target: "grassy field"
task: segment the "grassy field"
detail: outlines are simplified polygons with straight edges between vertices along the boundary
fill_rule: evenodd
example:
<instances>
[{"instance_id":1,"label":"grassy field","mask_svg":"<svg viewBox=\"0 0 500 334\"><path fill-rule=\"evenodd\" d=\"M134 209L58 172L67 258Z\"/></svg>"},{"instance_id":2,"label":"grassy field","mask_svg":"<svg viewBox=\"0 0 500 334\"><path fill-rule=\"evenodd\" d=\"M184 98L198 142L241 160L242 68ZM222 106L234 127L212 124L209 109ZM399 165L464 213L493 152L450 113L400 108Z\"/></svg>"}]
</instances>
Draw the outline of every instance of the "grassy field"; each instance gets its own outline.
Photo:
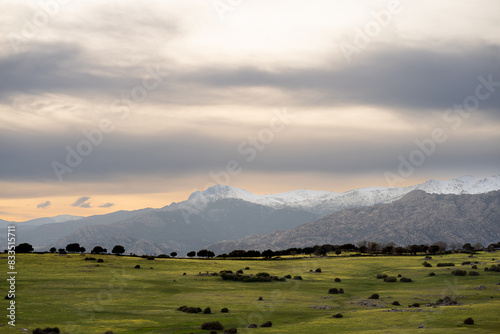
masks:
<instances>
[{"instance_id":1,"label":"grassy field","mask_svg":"<svg viewBox=\"0 0 500 334\"><path fill-rule=\"evenodd\" d=\"M206 321L220 321L226 329L236 327L239 333L422 333L500 333L500 273L483 271L498 260L499 255L482 253L470 258L465 254L435 256L429 261L433 267L428 269L422 265L423 256L401 257L328 257L285 260L159 259L152 260L106 255L91 255L105 262L84 261L85 255L17 254L16 328L9 328L4 314L0 319L0 333L21 333L20 328L57 327L68 334L87 333L103 333L108 330L119 333L210 333L199 328ZM243 269L249 267L245 274L264 272L280 276L289 275L302 275L303 281L295 280L247 283L223 280L219 277L196 275L201 273ZM463 261L478 261L479 276L452 276L451 271L455 269L471 270L470 266L461 266ZM387 283L375 277L379 273L412 278L412 283ZM184 305L205 308L209 306L214 314L189 314L175 310ZM457 306L425 306L448 295L462 304ZM261 324L272 320L272 328L245 329L249 323ZM328 288L344 288L345 294L328 294ZM437 262L454 262L456 267L436 267ZM463 320L471 316L475 321L474 325L463 325ZM2 308L7 315L8 301L2 298ZM7 260L4 256L0 262L7 273ZM379 300L367 299L374 293L381 295ZM7 295L8 285L4 279L1 286ZM362 300L380 305L374 306L363 306ZM222 307L228 307L229 313L220 313ZM336 313L342 313L344 318L332 318ZM392 306L392 301L399 301L402 306ZM416 302L420 304L419 308L407 306ZM308 272L321 267L322 273ZM477 290L478 285L484 285L487 289ZM429 277L429 272L434 272L437 276ZM319 309L314 307L330 307L332 309ZM342 282L334 282L334 278L340 278ZM142 269L134 268L138 263Z\"/></svg>"}]
</instances>

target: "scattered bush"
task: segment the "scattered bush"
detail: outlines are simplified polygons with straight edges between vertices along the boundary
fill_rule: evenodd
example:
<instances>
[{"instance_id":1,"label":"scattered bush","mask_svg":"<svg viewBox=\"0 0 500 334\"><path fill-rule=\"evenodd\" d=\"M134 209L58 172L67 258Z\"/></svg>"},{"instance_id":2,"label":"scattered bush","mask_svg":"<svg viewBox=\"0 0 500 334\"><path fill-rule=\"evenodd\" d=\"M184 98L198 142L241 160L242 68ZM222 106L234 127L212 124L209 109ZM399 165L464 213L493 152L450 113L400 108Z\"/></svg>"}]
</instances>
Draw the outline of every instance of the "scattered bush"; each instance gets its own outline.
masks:
<instances>
[{"instance_id":1,"label":"scattered bush","mask_svg":"<svg viewBox=\"0 0 500 334\"><path fill-rule=\"evenodd\" d=\"M383 279L389 276L385 274L377 274L376 278L379 279Z\"/></svg>"},{"instance_id":2,"label":"scattered bush","mask_svg":"<svg viewBox=\"0 0 500 334\"><path fill-rule=\"evenodd\" d=\"M412 282L412 279L410 278L402 277L400 280L400 282Z\"/></svg>"},{"instance_id":3,"label":"scattered bush","mask_svg":"<svg viewBox=\"0 0 500 334\"><path fill-rule=\"evenodd\" d=\"M203 312L205 314L211 314L211 310L210 307L208 307L204 309Z\"/></svg>"},{"instance_id":4,"label":"scattered bush","mask_svg":"<svg viewBox=\"0 0 500 334\"><path fill-rule=\"evenodd\" d=\"M339 278L335 278L335 280L333 281L337 282L341 282L341 279Z\"/></svg>"},{"instance_id":5,"label":"scattered bush","mask_svg":"<svg viewBox=\"0 0 500 334\"><path fill-rule=\"evenodd\" d=\"M237 329L235 328L231 328L229 329L224 331L224 334L233 334L237 333Z\"/></svg>"},{"instance_id":6,"label":"scattered bush","mask_svg":"<svg viewBox=\"0 0 500 334\"><path fill-rule=\"evenodd\" d=\"M179 311L181 311L187 313L192 313L196 314L197 313L201 313L202 311L202 309L198 307L192 307L182 306L177 309Z\"/></svg>"},{"instance_id":7,"label":"scattered bush","mask_svg":"<svg viewBox=\"0 0 500 334\"><path fill-rule=\"evenodd\" d=\"M202 324L201 327L202 330L223 330L224 328L222 324L218 321L214 321L216 322L207 322Z\"/></svg>"},{"instance_id":8,"label":"scattered bush","mask_svg":"<svg viewBox=\"0 0 500 334\"><path fill-rule=\"evenodd\" d=\"M243 274L243 270L239 269L241 270L237 270L236 273L237 274Z\"/></svg>"},{"instance_id":9,"label":"scattered bush","mask_svg":"<svg viewBox=\"0 0 500 334\"><path fill-rule=\"evenodd\" d=\"M268 321L264 323L259 327L272 327L272 322L270 321Z\"/></svg>"},{"instance_id":10,"label":"scattered bush","mask_svg":"<svg viewBox=\"0 0 500 334\"><path fill-rule=\"evenodd\" d=\"M250 268L249 267L245 267L245 270L250 270Z\"/></svg>"},{"instance_id":11,"label":"scattered bush","mask_svg":"<svg viewBox=\"0 0 500 334\"><path fill-rule=\"evenodd\" d=\"M102 263L105 261L102 259L98 259L97 261L98 263Z\"/></svg>"},{"instance_id":12,"label":"scattered bush","mask_svg":"<svg viewBox=\"0 0 500 334\"><path fill-rule=\"evenodd\" d=\"M340 288L339 290L339 294L344 294L344 292L343 288Z\"/></svg>"},{"instance_id":13,"label":"scattered bush","mask_svg":"<svg viewBox=\"0 0 500 334\"><path fill-rule=\"evenodd\" d=\"M415 302L415 303L412 304L407 307L420 307L420 304Z\"/></svg>"},{"instance_id":14,"label":"scattered bush","mask_svg":"<svg viewBox=\"0 0 500 334\"><path fill-rule=\"evenodd\" d=\"M479 276L480 275L479 272L474 271L470 271L469 274L471 276Z\"/></svg>"},{"instance_id":15,"label":"scattered bush","mask_svg":"<svg viewBox=\"0 0 500 334\"><path fill-rule=\"evenodd\" d=\"M486 271L500 272L500 265L493 265L489 268L486 267L485 270Z\"/></svg>"},{"instance_id":16,"label":"scattered bush","mask_svg":"<svg viewBox=\"0 0 500 334\"><path fill-rule=\"evenodd\" d=\"M221 309L221 313L228 313L229 312L228 308L225 307Z\"/></svg>"},{"instance_id":17,"label":"scattered bush","mask_svg":"<svg viewBox=\"0 0 500 334\"><path fill-rule=\"evenodd\" d=\"M140 265L137 265L133 268L138 269L142 268L141 267Z\"/></svg>"},{"instance_id":18,"label":"scattered bush","mask_svg":"<svg viewBox=\"0 0 500 334\"><path fill-rule=\"evenodd\" d=\"M294 276L293 279L296 280L302 280L302 277L300 276Z\"/></svg>"},{"instance_id":19,"label":"scattered bush","mask_svg":"<svg viewBox=\"0 0 500 334\"><path fill-rule=\"evenodd\" d=\"M442 267L455 266L455 264L453 263L439 263L438 262L437 267Z\"/></svg>"},{"instance_id":20,"label":"scattered bush","mask_svg":"<svg viewBox=\"0 0 500 334\"><path fill-rule=\"evenodd\" d=\"M292 277L291 275L285 275L284 278L289 279L293 278Z\"/></svg>"},{"instance_id":21,"label":"scattered bush","mask_svg":"<svg viewBox=\"0 0 500 334\"><path fill-rule=\"evenodd\" d=\"M90 257L85 257L85 259L83 260L87 261L92 260L96 260L96 258Z\"/></svg>"},{"instance_id":22,"label":"scattered bush","mask_svg":"<svg viewBox=\"0 0 500 334\"><path fill-rule=\"evenodd\" d=\"M466 275L466 271L464 270L454 270L453 272L452 270L452 275L459 276L464 276Z\"/></svg>"},{"instance_id":23,"label":"scattered bush","mask_svg":"<svg viewBox=\"0 0 500 334\"><path fill-rule=\"evenodd\" d=\"M48 327L44 329L37 328L31 333L36 334L59 334L60 332L59 328L57 327L52 328Z\"/></svg>"},{"instance_id":24,"label":"scattered bush","mask_svg":"<svg viewBox=\"0 0 500 334\"><path fill-rule=\"evenodd\" d=\"M336 288L330 288L328 292L330 294L338 294L339 292L340 291Z\"/></svg>"},{"instance_id":25,"label":"scattered bush","mask_svg":"<svg viewBox=\"0 0 500 334\"><path fill-rule=\"evenodd\" d=\"M259 297L258 300L259 301L263 301L263 297Z\"/></svg>"},{"instance_id":26,"label":"scattered bush","mask_svg":"<svg viewBox=\"0 0 500 334\"><path fill-rule=\"evenodd\" d=\"M395 301L391 304L395 306L400 306L400 303L397 301Z\"/></svg>"},{"instance_id":27,"label":"scattered bush","mask_svg":"<svg viewBox=\"0 0 500 334\"><path fill-rule=\"evenodd\" d=\"M340 313L338 313L332 316L334 318L343 318L343 315Z\"/></svg>"},{"instance_id":28,"label":"scattered bush","mask_svg":"<svg viewBox=\"0 0 500 334\"><path fill-rule=\"evenodd\" d=\"M320 273L323 271L319 268L318 267L315 271L315 272Z\"/></svg>"},{"instance_id":29,"label":"scattered bush","mask_svg":"<svg viewBox=\"0 0 500 334\"><path fill-rule=\"evenodd\" d=\"M386 277L382 280L384 280L384 282L397 282L397 278L392 276L388 276L390 277Z\"/></svg>"},{"instance_id":30,"label":"scattered bush","mask_svg":"<svg viewBox=\"0 0 500 334\"><path fill-rule=\"evenodd\" d=\"M158 258L169 258L171 257L165 254L161 254L156 257Z\"/></svg>"},{"instance_id":31,"label":"scattered bush","mask_svg":"<svg viewBox=\"0 0 500 334\"><path fill-rule=\"evenodd\" d=\"M257 328L258 327L257 324L250 324L245 328Z\"/></svg>"},{"instance_id":32,"label":"scattered bush","mask_svg":"<svg viewBox=\"0 0 500 334\"><path fill-rule=\"evenodd\" d=\"M477 266L478 265L472 265L471 269L478 269Z\"/></svg>"},{"instance_id":33,"label":"scattered bush","mask_svg":"<svg viewBox=\"0 0 500 334\"><path fill-rule=\"evenodd\" d=\"M377 293L373 294L369 297L367 298L370 299L379 299L379 294L375 294Z\"/></svg>"},{"instance_id":34,"label":"scattered bush","mask_svg":"<svg viewBox=\"0 0 500 334\"><path fill-rule=\"evenodd\" d=\"M149 256L145 259L150 260L155 260L155 257L153 256Z\"/></svg>"},{"instance_id":35,"label":"scattered bush","mask_svg":"<svg viewBox=\"0 0 500 334\"><path fill-rule=\"evenodd\" d=\"M426 261L425 261L422 263L424 267L432 267L432 264L431 264Z\"/></svg>"},{"instance_id":36,"label":"scattered bush","mask_svg":"<svg viewBox=\"0 0 500 334\"><path fill-rule=\"evenodd\" d=\"M433 276L437 275L433 272L429 273L429 276Z\"/></svg>"},{"instance_id":37,"label":"scattered bush","mask_svg":"<svg viewBox=\"0 0 500 334\"><path fill-rule=\"evenodd\" d=\"M399 273L397 277L399 278L402 277L401 273L400 275Z\"/></svg>"},{"instance_id":38,"label":"scattered bush","mask_svg":"<svg viewBox=\"0 0 500 334\"><path fill-rule=\"evenodd\" d=\"M469 325L474 325L474 321L473 319L469 317L468 319L467 317L464 321L464 324Z\"/></svg>"},{"instance_id":39,"label":"scattered bush","mask_svg":"<svg viewBox=\"0 0 500 334\"><path fill-rule=\"evenodd\" d=\"M266 272L261 272L259 273L258 274L257 272L256 277L271 277L269 276L271 275Z\"/></svg>"}]
</instances>

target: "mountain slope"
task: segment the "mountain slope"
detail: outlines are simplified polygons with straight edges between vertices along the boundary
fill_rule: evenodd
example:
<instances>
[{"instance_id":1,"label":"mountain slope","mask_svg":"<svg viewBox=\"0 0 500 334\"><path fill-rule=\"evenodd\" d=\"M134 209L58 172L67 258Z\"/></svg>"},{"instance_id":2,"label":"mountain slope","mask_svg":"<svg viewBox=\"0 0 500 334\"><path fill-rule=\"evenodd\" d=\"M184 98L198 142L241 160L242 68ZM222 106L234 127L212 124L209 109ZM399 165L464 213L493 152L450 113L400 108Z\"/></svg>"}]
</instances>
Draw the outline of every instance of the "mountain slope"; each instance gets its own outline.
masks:
<instances>
[{"instance_id":1,"label":"mountain slope","mask_svg":"<svg viewBox=\"0 0 500 334\"><path fill-rule=\"evenodd\" d=\"M458 195L429 194L416 189L393 203L377 205L369 207L349 209L330 214L316 221L291 229L265 234L252 235L235 241L220 242L209 246L211 250L218 252L225 252L235 249L250 249L263 250L268 248L281 249L310 246L318 244L334 244L353 243L364 240L373 241L381 243L394 242L400 245L430 243L440 241L451 243L480 242L486 245L500 240L500 190L483 194L472 195L466 194Z\"/></svg>"}]
</instances>

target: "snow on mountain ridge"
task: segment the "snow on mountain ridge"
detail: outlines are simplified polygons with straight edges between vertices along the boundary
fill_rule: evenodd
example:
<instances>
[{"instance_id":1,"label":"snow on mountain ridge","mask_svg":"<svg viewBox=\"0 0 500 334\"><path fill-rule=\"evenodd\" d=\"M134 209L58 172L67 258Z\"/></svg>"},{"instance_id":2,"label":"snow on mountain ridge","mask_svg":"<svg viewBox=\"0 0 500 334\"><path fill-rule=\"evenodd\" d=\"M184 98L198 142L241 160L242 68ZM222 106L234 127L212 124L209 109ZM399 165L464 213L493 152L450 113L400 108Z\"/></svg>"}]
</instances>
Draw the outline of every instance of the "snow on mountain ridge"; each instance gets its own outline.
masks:
<instances>
[{"instance_id":1,"label":"snow on mountain ridge","mask_svg":"<svg viewBox=\"0 0 500 334\"><path fill-rule=\"evenodd\" d=\"M276 208L287 207L295 207L313 212L325 213L355 206L368 206L381 203L387 203L398 199L414 190L422 190L428 193L447 194L478 194L500 189L500 175L496 175L486 178L478 178L468 175L456 179L446 180L430 180L421 184L407 187L369 187L352 190L342 193L327 191L315 191L304 189L275 194L257 195L246 190L226 185L216 185L205 190L193 193L185 203L194 206L203 207L208 203L220 199L236 199Z\"/></svg>"}]
</instances>

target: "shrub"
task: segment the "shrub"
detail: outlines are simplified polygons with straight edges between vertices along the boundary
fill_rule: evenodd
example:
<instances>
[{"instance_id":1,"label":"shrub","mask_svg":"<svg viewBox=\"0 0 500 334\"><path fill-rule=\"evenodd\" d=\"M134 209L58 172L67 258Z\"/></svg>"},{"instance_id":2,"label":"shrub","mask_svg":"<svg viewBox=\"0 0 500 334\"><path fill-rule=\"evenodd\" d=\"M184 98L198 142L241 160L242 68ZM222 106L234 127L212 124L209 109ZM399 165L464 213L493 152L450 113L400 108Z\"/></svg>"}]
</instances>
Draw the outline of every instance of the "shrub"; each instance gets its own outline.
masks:
<instances>
[{"instance_id":1,"label":"shrub","mask_svg":"<svg viewBox=\"0 0 500 334\"><path fill-rule=\"evenodd\" d=\"M258 327L257 324L250 324L245 328L257 328Z\"/></svg>"},{"instance_id":2,"label":"shrub","mask_svg":"<svg viewBox=\"0 0 500 334\"><path fill-rule=\"evenodd\" d=\"M294 276L293 279L296 280L302 280L302 277L300 276Z\"/></svg>"},{"instance_id":3,"label":"shrub","mask_svg":"<svg viewBox=\"0 0 500 334\"><path fill-rule=\"evenodd\" d=\"M402 277L400 280L400 282L412 282L412 280L413 279L409 278Z\"/></svg>"},{"instance_id":4,"label":"shrub","mask_svg":"<svg viewBox=\"0 0 500 334\"><path fill-rule=\"evenodd\" d=\"M231 328L229 329L224 331L224 334L233 334L237 333L237 329L235 328Z\"/></svg>"},{"instance_id":5,"label":"shrub","mask_svg":"<svg viewBox=\"0 0 500 334\"><path fill-rule=\"evenodd\" d=\"M263 301L263 297L259 297L258 300L259 301Z\"/></svg>"},{"instance_id":6,"label":"shrub","mask_svg":"<svg viewBox=\"0 0 500 334\"><path fill-rule=\"evenodd\" d=\"M385 274L377 274L376 278L379 279L383 279L389 276Z\"/></svg>"},{"instance_id":7,"label":"shrub","mask_svg":"<svg viewBox=\"0 0 500 334\"><path fill-rule=\"evenodd\" d=\"M384 282L397 282L397 278L392 276L388 276L390 277L386 277L382 280L384 280Z\"/></svg>"},{"instance_id":8,"label":"shrub","mask_svg":"<svg viewBox=\"0 0 500 334\"><path fill-rule=\"evenodd\" d=\"M236 273L237 274L243 274L243 270L239 269L241 270L237 270Z\"/></svg>"},{"instance_id":9,"label":"shrub","mask_svg":"<svg viewBox=\"0 0 500 334\"><path fill-rule=\"evenodd\" d=\"M374 293L376 294L372 294L368 299L379 299L379 294L378 294Z\"/></svg>"},{"instance_id":10,"label":"shrub","mask_svg":"<svg viewBox=\"0 0 500 334\"><path fill-rule=\"evenodd\" d=\"M83 260L87 261L92 260L96 260L96 258L90 257L85 257L85 259Z\"/></svg>"},{"instance_id":11,"label":"shrub","mask_svg":"<svg viewBox=\"0 0 500 334\"><path fill-rule=\"evenodd\" d=\"M318 267L315 271L315 272L320 273L323 271L319 268Z\"/></svg>"},{"instance_id":12,"label":"shrub","mask_svg":"<svg viewBox=\"0 0 500 334\"><path fill-rule=\"evenodd\" d=\"M268 321L264 323L259 327L272 327L272 322L270 321Z\"/></svg>"},{"instance_id":13,"label":"shrub","mask_svg":"<svg viewBox=\"0 0 500 334\"><path fill-rule=\"evenodd\" d=\"M344 292L343 288L340 288L339 290L339 294L344 294Z\"/></svg>"},{"instance_id":14,"label":"shrub","mask_svg":"<svg viewBox=\"0 0 500 334\"><path fill-rule=\"evenodd\" d=\"M410 307L420 307L420 304L418 303L414 303L410 305L408 306Z\"/></svg>"},{"instance_id":15,"label":"shrub","mask_svg":"<svg viewBox=\"0 0 500 334\"><path fill-rule=\"evenodd\" d=\"M97 261L98 263L102 263L105 261L102 259L98 259Z\"/></svg>"},{"instance_id":16,"label":"shrub","mask_svg":"<svg viewBox=\"0 0 500 334\"><path fill-rule=\"evenodd\" d=\"M429 273L429 276L433 276L437 275L433 272Z\"/></svg>"},{"instance_id":17,"label":"shrub","mask_svg":"<svg viewBox=\"0 0 500 334\"><path fill-rule=\"evenodd\" d=\"M36 334L50 334L54 333L59 334L60 332L59 328L57 327L52 328L48 327L44 329L37 328L31 333Z\"/></svg>"},{"instance_id":18,"label":"shrub","mask_svg":"<svg viewBox=\"0 0 500 334\"><path fill-rule=\"evenodd\" d=\"M431 264L426 261L425 261L422 263L424 267L432 267L432 264Z\"/></svg>"},{"instance_id":19,"label":"shrub","mask_svg":"<svg viewBox=\"0 0 500 334\"><path fill-rule=\"evenodd\" d=\"M466 275L466 271L464 270L454 270L453 272L452 270L452 275L459 276L464 276Z\"/></svg>"},{"instance_id":20,"label":"shrub","mask_svg":"<svg viewBox=\"0 0 500 334\"><path fill-rule=\"evenodd\" d=\"M469 317L468 319L467 317L464 321L464 324L469 325L474 325L474 321L473 319Z\"/></svg>"},{"instance_id":21,"label":"shrub","mask_svg":"<svg viewBox=\"0 0 500 334\"><path fill-rule=\"evenodd\" d=\"M400 306L400 303L397 301L395 301L391 304L395 306Z\"/></svg>"},{"instance_id":22,"label":"shrub","mask_svg":"<svg viewBox=\"0 0 500 334\"><path fill-rule=\"evenodd\" d=\"M470 271L469 274L471 276L479 276L480 275L479 272L474 271Z\"/></svg>"},{"instance_id":23,"label":"shrub","mask_svg":"<svg viewBox=\"0 0 500 334\"><path fill-rule=\"evenodd\" d=\"M211 310L210 307L208 307L204 309L203 312L205 314L211 314Z\"/></svg>"},{"instance_id":24,"label":"shrub","mask_svg":"<svg viewBox=\"0 0 500 334\"><path fill-rule=\"evenodd\" d=\"M259 272L261 273L257 273L256 276L259 277L271 277L269 276L271 275L266 272Z\"/></svg>"},{"instance_id":25,"label":"shrub","mask_svg":"<svg viewBox=\"0 0 500 334\"><path fill-rule=\"evenodd\" d=\"M340 313L338 313L332 316L334 318L343 318L343 315Z\"/></svg>"},{"instance_id":26,"label":"shrub","mask_svg":"<svg viewBox=\"0 0 500 334\"><path fill-rule=\"evenodd\" d=\"M161 254L156 257L160 258L169 258L169 256L165 254Z\"/></svg>"},{"instance_id":27,"label":"shrub","mask_svg":"<svg viewBox=\"0 0 500 334\"><path fill-rule=\"evenodd\" d=\"M221 309L221 313L228 313L229 312L228 308L225 307Z\"/></svg>"},{"instance_id":28,"label":"shrub","mask_svg":"<svg viewBox=\"0 0 500 334\"><path fill-rule=\"evenodd\" d=\"M402 277L401 273L400 275L399 273L397 277L399 278Z\"/></svg>"},{"instance_id":29,"label":"shrub","mask_svg":"<svg viewBox=\"0 0 500 334\"><path fill-rule=\"evenodd\" d=\"M216 322L207 322L202 324L201 327L202 330L220 330L224 329L223 325L218 321L214 321Z\"/></svg>"},{"instance_id":30,"label":"shrub","mask_svg":"<svg viewBox=\"0 0 500 334\"><path fill-rule=\"evenodd\" d=\"M155 257L153 256L149 256L145 259L150 260L155 260Z\"/></svg>"},{"instance_id":31,"label":"shrub","mask_svg":"<svg viewBox=\"0 0 500 334\"><path fill-rule=\"evenodd\" d=\"M284 278L289 279L293 278L292 277L292 276L288 274L289 275L285 275Z\"/></svg>"},{"instance_id":32,"label":"shrub","mask_svg":"<svg viewBox=\"0 0 500 334\"><path fill-rule=\"evenodd\" d=\"M474 265L470 268L474 269L478 269L477 266L478 265Z\"/></svg>"},{"instance_id":33,"label":"shrub","mask_svg":"<svg viewBox=\"0 0 500 334\"><path fill-rule=\"evenodd\" d=\"M243 268L246 270L250 270L250 268L248 267Z\"/></svg>"},{"instance_id":34,"label":"shrub","mask_svg":"<svg viewBox=\"0 0 500 334\"><path fill-rule=\"evenodd\" d=\"M137 265L133 268L139 269L142 267L139 265Z\"/></svg>"},{"instance_id":35,"label":"shrub","mask_svg":"<svg viewBox=\"0 0 500 334\"><path fill-rule=\"evenodd\" d=\"M338 294L339 292L340 291L336 288L330 288L328 292L330 294Z\"/></svg>"},{"instance_id":36,"label":"shrub","mask_svg":"<svg viewBox=\"0 0 500 334\"><path fill-rule=\"evenodd\" d=\"M202 309L198 307L192 307L182 306L177 309L179 311L181 311L187 313L192 313L196 314L197 313L201 313L202 311Z\"/></svg>"},{"instance_id":37,"label":"shrub","mask_svg":"<svg viewBox=\"0 0 500 334\"><path fill-rule=\"evenodd\" d=\"M442 267L455 266L455 264L453 263L439 263L438 262L437 267Z\"/></svg>"},{"instance_id":38,"label":"shrub","mask_svg":"<svg viewBox=\"0 0 500 334\"><path fill-rule=\"evenodd\" d=\"M335 278L335 280L333 281L337 282L341 282L341 279L339 278Z\"/></svg>"},{"instance_id":39,"label":"shrub","mask_svg":"<svg viewBox=\"0 0 500 334\"><path fill-rule=\"evenodd\" d=\"M500 272L500 265L493 265L489 268L485 268L485 271L487 271Z\"/></svg>"}]
</instances>

